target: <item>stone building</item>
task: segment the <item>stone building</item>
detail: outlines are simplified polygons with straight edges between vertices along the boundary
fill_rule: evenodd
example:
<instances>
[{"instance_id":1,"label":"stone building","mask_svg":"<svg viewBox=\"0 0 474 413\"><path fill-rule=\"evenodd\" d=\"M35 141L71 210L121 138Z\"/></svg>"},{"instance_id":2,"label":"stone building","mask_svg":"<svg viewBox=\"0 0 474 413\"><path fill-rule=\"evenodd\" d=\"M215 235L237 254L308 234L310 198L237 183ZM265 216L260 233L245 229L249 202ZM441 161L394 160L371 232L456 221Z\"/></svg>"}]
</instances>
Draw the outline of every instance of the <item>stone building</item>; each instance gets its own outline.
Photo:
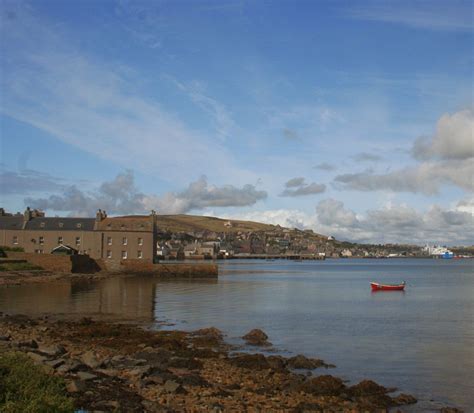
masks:
<instances>
[{"instance_id":1,"label":"stone building","mask_svg":"<svg viewBox=\"0 0 474 413\"><path fill-rule=\"evenodd\" d=\"M10 215L0 208L0 245L7 247L21 247L26 252L44 254L50 254L58 245L65 245L73 248L81 254L86 254L95 259L117 260L137 259L153 261L156 254L156 214L153 210L149 216L139 215L116 217L108 217L105 211L99 210L94 218L47 217L40 211L32 210L28 207L23 214Z\"/></svg>"}]
</instances>

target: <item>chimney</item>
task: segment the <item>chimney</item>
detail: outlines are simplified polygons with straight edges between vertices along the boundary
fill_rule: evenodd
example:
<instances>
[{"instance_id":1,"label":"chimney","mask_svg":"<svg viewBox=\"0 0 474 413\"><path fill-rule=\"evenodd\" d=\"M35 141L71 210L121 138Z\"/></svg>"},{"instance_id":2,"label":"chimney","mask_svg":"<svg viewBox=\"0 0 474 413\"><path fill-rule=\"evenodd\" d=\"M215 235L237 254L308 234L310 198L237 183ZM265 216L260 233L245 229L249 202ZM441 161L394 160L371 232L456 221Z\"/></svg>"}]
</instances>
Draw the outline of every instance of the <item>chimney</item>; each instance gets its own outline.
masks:
<instances>
[{"instance_id":1,"label":"chimney","mask_svg":"<svg viewBox=\"0 0 474 413\"><path fill-rule=\"evenodd\" d=\"M96 214L96 222L100 222L106 218L107 216L105 209L103 212L101 209L99 209Z\"/></svg>"}]
</instances>

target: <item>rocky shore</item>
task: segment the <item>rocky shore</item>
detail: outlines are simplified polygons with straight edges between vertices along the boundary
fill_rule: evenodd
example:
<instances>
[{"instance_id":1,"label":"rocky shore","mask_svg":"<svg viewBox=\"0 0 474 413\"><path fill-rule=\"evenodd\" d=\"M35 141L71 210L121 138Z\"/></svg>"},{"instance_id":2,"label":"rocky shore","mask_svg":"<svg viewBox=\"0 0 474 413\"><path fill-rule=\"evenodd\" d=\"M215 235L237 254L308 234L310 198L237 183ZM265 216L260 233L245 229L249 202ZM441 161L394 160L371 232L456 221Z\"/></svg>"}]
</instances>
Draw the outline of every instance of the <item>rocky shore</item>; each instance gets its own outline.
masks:
<instances>
[{"instance_id":1,"label":"rocky shore","mask_svg":"<svg viewBox=\"0 0 474 413\"><path fill-rule=\"evenodd\" d=\"M394 407L417 402L413 396L403 394L393 395L394 389L388 389L370 380L365 380L351 387L342 380L329 374L327 370L331 366L319 359L311 359L301 355L289 358L273 355L238 353L225 342L222 333L214 327L193 332L169 331L150 331L138 326L97 321L86 318L79 321L52 320L46 317L34 319L24 316L2 314L0 318L0 352L22 352L52 375L64 378L67 390L77 409L100 412L331 412L387 411ZM258 329L243 337L252 346L270 345L267 335Z\"/></svg>"}]
</instances>

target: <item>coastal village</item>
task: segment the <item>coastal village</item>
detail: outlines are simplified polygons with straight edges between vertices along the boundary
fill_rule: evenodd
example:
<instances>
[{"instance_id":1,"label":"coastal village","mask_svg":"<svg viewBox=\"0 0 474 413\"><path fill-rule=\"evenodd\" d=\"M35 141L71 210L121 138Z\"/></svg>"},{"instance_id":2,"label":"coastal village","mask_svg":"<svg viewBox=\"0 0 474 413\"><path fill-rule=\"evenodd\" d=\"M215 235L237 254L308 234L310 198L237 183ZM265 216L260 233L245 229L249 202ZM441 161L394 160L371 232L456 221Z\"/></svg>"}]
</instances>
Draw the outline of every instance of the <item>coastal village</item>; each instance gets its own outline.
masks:
<instances>
[{"instance_id":1,"label":"coastal village","mask_svg":"<svg viewBox=\"0 0 474 413\"><path fill-rule=\"evenodd\" d=\"M360 244L340 241L329 235L321 235L309 229L303 230L247 221L229 220L203 216L181 215L160 215L153 211L148 215L135 215L119 217L108 217L106 211L98 210L95 218L47 217L44 212L28 208L22 213L11 214L0 207L0 245L7 249L39 254L87 255L94 259L100 259L106 262L121 261L147 261L151 262L168 261L232 259L244 258L310 260L319 260L329 258L384 258L437 256L451 259L455 253L445 248L424 248L414 245L386 244L382 245ZM457 256L470 257L472 250L456 251Z\"/></svg>"}]
</instances>

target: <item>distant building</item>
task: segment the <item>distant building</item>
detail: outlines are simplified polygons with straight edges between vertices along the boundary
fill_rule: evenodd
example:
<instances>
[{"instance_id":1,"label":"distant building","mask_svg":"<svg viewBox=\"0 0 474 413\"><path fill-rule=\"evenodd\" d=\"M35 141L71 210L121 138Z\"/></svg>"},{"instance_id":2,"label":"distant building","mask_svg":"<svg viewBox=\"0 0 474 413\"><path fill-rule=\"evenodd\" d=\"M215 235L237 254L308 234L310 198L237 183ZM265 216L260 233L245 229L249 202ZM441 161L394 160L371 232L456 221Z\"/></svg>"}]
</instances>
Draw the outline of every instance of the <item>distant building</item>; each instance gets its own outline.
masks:
<instances>
[{"instance_id":1,"label":"distant building","mask_svg":"<svg viewBox=\"0 0 474 413\"><path fill-rule=\"evenodd\" d=\"M74 249L78 254L86 254L95 259L118 260L137 259L154 261L156 253L155 249L156 241L156 216L154 210L150 216L139 215L108 218L105 211L99 210L94 218L45 217L43 212L36 210L31 210L28 206L23 215L9 215L4 212L0 215L0 245L10 247L22 247L26 253L50 254L61 245Z\"/></svg>"}]
</instances>

